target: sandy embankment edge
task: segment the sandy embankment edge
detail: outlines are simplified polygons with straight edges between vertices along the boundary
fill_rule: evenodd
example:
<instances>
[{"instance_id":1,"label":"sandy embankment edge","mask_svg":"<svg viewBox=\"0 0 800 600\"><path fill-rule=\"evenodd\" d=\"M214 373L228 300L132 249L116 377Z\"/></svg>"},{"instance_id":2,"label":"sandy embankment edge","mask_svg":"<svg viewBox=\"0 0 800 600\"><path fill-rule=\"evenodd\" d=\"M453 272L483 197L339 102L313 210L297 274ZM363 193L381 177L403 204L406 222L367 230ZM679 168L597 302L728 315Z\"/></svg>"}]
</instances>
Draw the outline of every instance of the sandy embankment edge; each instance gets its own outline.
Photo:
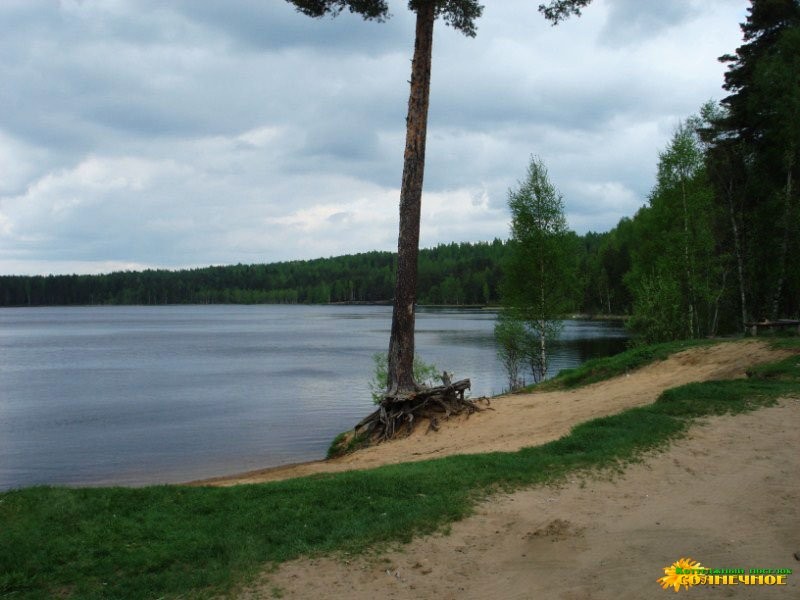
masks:
<instances>
[{"instance_id":1,"label":"sandy embankment edge","mask_svg":"<svg viewBox=\"0 0 800 600\"><path fill-rule=\"evenodd\" d=\"M745 377L747 369L755 365L781 359L793 353L787 350L775 350L762 340L748 339L690 349L622 376L573 390L501 396L492 400L491 408L468 417L455 418L443 423L439 432L427 434L421 426L409 437L365 449L337 459L306 462L190 482L189 485L224 486L274 481L315 474L339 472L454 455L516 450L545 443L566 435L573 426L588 420L617 413L627 409L652 403L666 389L697 381Z\"/></svg>"}]
</instances>

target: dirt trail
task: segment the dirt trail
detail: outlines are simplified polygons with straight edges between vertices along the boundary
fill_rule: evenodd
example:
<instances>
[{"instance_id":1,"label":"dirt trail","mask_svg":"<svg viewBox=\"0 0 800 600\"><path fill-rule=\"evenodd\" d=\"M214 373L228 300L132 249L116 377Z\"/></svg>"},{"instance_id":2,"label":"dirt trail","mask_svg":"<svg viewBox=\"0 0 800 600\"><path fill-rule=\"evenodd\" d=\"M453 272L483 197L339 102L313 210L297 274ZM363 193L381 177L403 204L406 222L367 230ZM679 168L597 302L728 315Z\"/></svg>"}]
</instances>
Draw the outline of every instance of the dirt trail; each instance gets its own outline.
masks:
<instances>
[{"instance_id":1,"label":"dirt trail","mask_svg":"<svg viewBox=\"0 0 800 600\"><path fill-rule=\"evenodd\" d=\"M438 432L425 433L425 427L420 427L409 437L363 450L335 460L297 464L195 482L204 485L224 486L271 481L313 474L368 468L394 463L422 460L456 454L511 451L548 442L567 434L574 425L593 418L610 415L632 407L651 404L665 389L696 381L742 377L750 366L779 359L791 353L770 349L766 343L756 340L746 340L690 349L622 376L571 391L511 395L493 399L490 410L443 422Z\"/></svg>"},{"instance_id":2,"label":"dirt trail","mask_svg":"<svg viewBox=\"0 0 800 600\"><path fill-rule=\"evenodd\" d=\"M793 554L800 551L800 452L800 399L786 399L778 406L743 415L709 418L692 427L688 436L661 453L653 454L614 478L594 477L576 478L559 487L540 486L508 495L494 497L478 506L474 515L452 526L450 534L421 537L400 548L377 556L360 557L346 562L332 558L298 560L282 565L276 572L265 573L258 585L240 595L244 598L340 599L365 600L374 598L463 600L493 598L501 600L542 598L572 600L671 598L673 590L663 591L657 582L664 569L684 556L701 562L704 566L719 569L793 569L784 587L708 586L679 593L699 598L800 598L800 564ZM717 349L711 356L727 355L729 350ZM696 350L677 361L698 355Z\"/></svg>"}]
</instances>

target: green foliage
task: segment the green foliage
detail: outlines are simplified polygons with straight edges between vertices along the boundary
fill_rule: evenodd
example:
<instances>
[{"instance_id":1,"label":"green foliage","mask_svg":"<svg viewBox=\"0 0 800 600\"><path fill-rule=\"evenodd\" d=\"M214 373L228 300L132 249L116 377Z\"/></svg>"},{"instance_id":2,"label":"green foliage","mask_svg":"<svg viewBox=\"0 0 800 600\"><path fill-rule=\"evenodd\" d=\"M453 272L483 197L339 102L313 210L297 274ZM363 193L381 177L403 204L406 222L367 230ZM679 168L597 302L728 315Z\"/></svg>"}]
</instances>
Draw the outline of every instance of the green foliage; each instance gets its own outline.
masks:
<instances>
[{"instance_id":1,"label":"green foliage","mask_svg":"<svg viewBox=\"0 0 800 600\"><path fill-rule=\"evenodd\" d=\"M747 371L747 376L754 380L787 381L800 381L800 356L794 355L779 362L756 366ZM800 340L795 337L793 345L784 344L783 347L790 347L795 350L800 349Z\"/></svg>"},{"instance_id":2,"label":"green foliage","mask_svg":"<svg viewBox=\"0 0 800 600\"><path fill-rule=\"evenodd\" d=\"M650 197L650 207L640 212L637 219L639 243L632 256L631 271L625 276L633 297L633 314L628 326L645 343L715 335L718 328L719 303L726 286L730 262L725 254L717 251L714 231L717 218L713 201L713 190L706 174L702 144L698 133L704 124L698 117L692 117L677 128L667 149L660 154L657 184Z\"/></svg>"},{"instance_id":3,"label":"green foliage","mask_svg":"<svg viewBox=\"0 0 800 600\"><path fill-rule=\"evenodd\" d=\"M526 358L534 383L538 383L544 381L547 376L549 368L549 355L545 350L558 336L563 327L563 322L559 320L545 320L535 323L535 329L529 330L529 342L526 353Z\"/></svg>"},{"instance_id":4,"label":"green foliage","mask_svg":"<svg viewBox=\"0 0 800 600\"><path fill-rule=\"evenodd\" d=\"M549 4L539 4L539 11L549 20L555 25L572 15L580 16L581 9L589 5L592 0L550 0Z\"/></svg>"},{"instance_id":5,"label":"green foliage","mask_svg":"<svg viewBox=\"0 0 800 600\"><path fill-rule=\"evenodd\" d=\"M119 304L202 304L216 303L253 304L257 303L316 304L347 302L390 302L393 295L396 255L389 252L370 252L337 257L267 264L225 266L176 271L150 270L139 272L120 272L103 275L15 276L0 276L0 306ZM485 304L498 301L502 261L507 249L500 239L489 242L443 244L433 248L420 250L418 298L422 304ZM443 292L442 285L446 280L449 286Z\"/></svg>"},{"instance_id":6,"label":"green foliage","mask_svg":"<svg viewBox=\"0 0 800 600\"><path fill-rule=\"evenodd\" d=\"M389 17L389 8L386 0L287 0L296 7L297 11L310 17L319 18L328 15L333 17L337 16L346 9L353 13L359 14L366 20L373 20L382 21Z\"/></svg>"},{"instance_id":7,"label":"green foliage","mask_svg":"<svg viewBox=\"0 0 800 600\"><path fill-rule=\"evenodd\" d=\"M329 15L335 17L346 9L353 13L359 14L366 20L384 21L390 17L388 4L385 0L286 0L296 7L298 11L308 16L317 18ZM483 7L477 0L437 0L436 16L443 18L446 24L470 37L474 37L476 33L475 21L482 15ZM408 4L409 10L416 11L424 0L409 0Z\"/></svg>"},{"instance_id":8,"label":"green foliage","mask_svg":"<svg viewBox=\"0 0 800 600\"><path fill-rule=\"evenodd\" d=\"M112 273L104 275L0 276L0 306L82 305L99 304L315 304L357 302L390 303L393 292L394 253L386 252L370 252L361 254L311 260L266 264L224 266L175 271L157 270ZM418 302L425 305L499 305L502 267L509 252L509 244L496 239L490 242L440 244L434 248L421 250L419 255ZM613 232L573 237L575 262L580 264L581 273L579 285L567 310L577 312L627 314L629 298L621 277L627 269L631 241L625 226L626 218ZM605 276L605 288L596 282Z\"/></svg>"},{"instance_id":9,"label":"green foliage","mask_svg":"<svg viewBox=\"0 0 800 600\"><path fill-rule=\"evenodd\" d=\"M643 366L667 358L671 355L693 347L720 343L719 341L705 340L683 340L649 345L638 345L616 355L588 360L577 367L560 371L553 379L535 387L534 391L546 391L554 389L570 389L606 380L616 376L623 375Z\"/></svg>"},{"instance_id":10,"label":"green foliage","mask_svg":"<svg viewBox=\"0 0 800 600\"><path fill-rule=\"evenodd\" d=\"M330 445L326 453L326 459L334 458L343 454L343 448L348 440L348 435L352 432L346 431L347 432L342 432L335 436Z\"/></svg>"},{"instance_id":11,"label":"green foliage","mask_svg":"<svg viewBox=\"0 0 800 600\"><path fill-rule=\"evenodd\" d=\"M437 4L436 13L436 17L442 17L445 23L449 26L469 37L475 37L477 31L475 22L482 14L484 6L476 0L438 0ZM416 10L417 5L427 0L409 0L409 8Z\"/></svg>"},{"instance_id":12,"label":"green foliage","mask_svg":"<svg viewBox=\"0 0 800 600\"><path fill-rule=\"evenodd\" d=\"M331 459L351 453L365 446L368 441L368 436L361 434L357 435L352 431L339 433L331 443L326 454L326 459Z\"/></svg>"},{"instance_id":13,"label":"green foliage","mask_svg":"<svg viewBox=\"0 0 800 600\"><path fill-rule=\"evenodd\" d=\"M576 282L577 266L575 262L574 239L570 234L565 220L563 198L549 180L547 170L542 160L532 156L525 180L519 182L518 188L509 191L508 202L512 217L511 230L512 234L502 287L502 304L510 309L520 318L533 327L536 322L551 320L563 314L572 304Z\"/></svg>"},{"instance_id":14,"label":"green foliage","mask_svg":"<svg viewBox=\"0 0 800 600\"><path fill-rule=\"evenodd\" d=\"M710 164L717 172L728 173L732 164L736 174L719 185L721 198L734 198L732 218L739 224L741 241L742 279L747 305L743 312L755 319L800 315L800 187L796 184L800 178L800 86L796 80L800 65L800 4L795 0L752 0L746 23L741 24L745 43L732 55L725 55L719 59L728 64L724 87L730 93L722 102L724 109L713 121L706 136L711 142Z\"/></svg>"},{"instance_id":15,"label":"green foliage","mask_svg":"<svg viewBox=\"0 0 800 600\"><path fill-rule=\"evenodd\" d=\"M782 335L775 337L770 340L770 345L774 348L779 349L800 351L800 337L797 333L784 331Z\"/></svg>"},{"instance_id":16,"label":"green foliage","mask_svg":"<svg viewBox=\"0 0 800 600\"><path fill-rule=\"evenodd\" d=\"M637 223L627 217L620 220L616 227L608 232L600 234L589 232L579 240L580 256L580 288L582 292L580 303L583 312L591 314L624 315L630 314L632 301L630 291L625 284L625 276L631 269L631 258L636 242Z\"/></svg>"},{"instance_id":17,"label":"green foliage","mask_svg":"<svg viewBox=\"0 0 800 600\"><path fill-rule=\"evenodd\" d=\"M627 323L628 328L636 334L638 343L651 344L667 341L678 340L687 337L687 329L684 308L684 297L675 278L662 273L656 275L644 275L635 285L633 291L634 299L632 316Z\"/></svg>"},{"instance_id":18,"label":"green foliage","mask_svg":"<svg viewBox=\"0 0 800 600\"><path fill-rule=\"evenodd\" d=\"M469 514L477 500L494 491L555 481L579 469L613 467L669 442L688 428L693 419L707 415L736 413L771 404L780 396L800 393L797 355L762 371L768 375L730 381L693 384L665 392L656 403L580 424L560 440L517 452L468 455L265 484L217 488L162 486L135 489L113 488L78 489L35 487L0 494L0 595L22 599L68 597L90 600L104 598L142 598L219 597L252 580L265 564L282 562L303 555L334 551L357 552L379 543L409 541L414 535L430 533Z\"/></svg>"},{"instance_id":19,"label":"green foliage","mask_svg":"<svg viewBox=\"0 0 800 600\"><path fill-rule=\"evenodd\" d=\"M548 369L548 355L543 350L543 337L545 347L558 337L562 323L556 320L537 323L537 329L533 330L527 323L515 317L510 312L502 312L498 318L495 326L494 333L497 353L508 377L508 391L515 391L525 386L525 380L521 372L526 366L535 384L544 380Z\"/></svg>"},{"instance_id":20,"label":"green foliage","mask_svg":"<svg viewBox=\"0 0 800 600\"><path fill-rule=\"evenodd\" d=\"M692 383L666 390L653 406L653 412L667 416L682 418L694 418L732 414L737 414L755 409L761 406L773 406L778 398L798 390L798 382L796 378L786 380L777 378L773 380L743 380L711 381L699 383Z\"/></svg>"},{"instance_id":21,"label":"green foliage","mask_svg":"<svg viewBox=\"0 0 800 600\"><path fill-rule=\"evenodd\" d=\"M525 382L521 372L525 364L530 341L530 334L523 322L512 318L503 312L495 323L494 332L497 354L506 372L508 379L508 391L514 391L523 387Z\"/></svg>"},{"instance_id":22,"label":"green foliage","mask_svg":"<svg viewBox=\"0 0 800 600\"><path fill-rule=\"evenodd\" d=\"M729 66L724 85L731 94L719 105L712 102L703 106L698 117L691 117L681 125L660 157L658 179L648 204L631 219L623 219L615 229L596 238L582 238L587 247L581 266L582 307L589 313L601 306L603 312L633 314L630 327L643 341L703 336L743 331L745 321L800 316L800 129L800 86L796 85L800 62L800 4L794 0L754 0L747 20L742 26L746 41L734 54L721 57Z\"/></svg>"},{"instance_id":23,"label":"green foliage","mask_svg":"<svg viewBox=\"0 0 800 600\"><path fill-rule=\"evenodd\" d=\"M388 379L388 356L384 353L375 353L372 358L374 365L373 376L369 383L372 399L375 404L379 404L386 392ZM427 363L415 354L413 364L413 374L414 380L419 384L431 387L437 385L436 381L440 376L440 372L435 364Z\"/></svg>"},{"instance_id":24,"label":"green foliage","mask_svg":"<svg viewBox=\"0 0 800 600\"><path fill-rule=\"evenodd\" d=\"M519 321L535 337L535 344L530 340L525 341L527 358L535 381L541 381L546 377L548 362L546 348L548 341L555 337L559 327L557 320L574 304L578 284L577 239L567 227L562 196L550 182L546 168L542 160L532 156L525 179L514 190L510 190L508 202L512 217L512 238L509 244L509 254L505 265L502 289L502 303L510 319ZM509 380L511 384L512 374L509 370Z\"/></svg>"}]
</instances>

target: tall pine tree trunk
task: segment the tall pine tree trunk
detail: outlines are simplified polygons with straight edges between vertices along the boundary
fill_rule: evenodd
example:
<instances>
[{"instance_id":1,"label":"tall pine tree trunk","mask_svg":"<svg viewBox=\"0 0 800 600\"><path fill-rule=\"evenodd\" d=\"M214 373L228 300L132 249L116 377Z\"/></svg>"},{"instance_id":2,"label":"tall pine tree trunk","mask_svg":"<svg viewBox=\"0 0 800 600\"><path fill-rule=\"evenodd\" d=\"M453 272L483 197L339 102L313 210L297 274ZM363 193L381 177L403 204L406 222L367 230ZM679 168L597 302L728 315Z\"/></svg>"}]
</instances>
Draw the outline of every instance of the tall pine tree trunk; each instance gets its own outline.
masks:
<instances>
[{"instance_id":1,"label":"tall pine tree trunk","mask_svg":"<svg viewBox=\"0 0 800 600\"><path fill-rule=\"evenodd\" d=\"M421 203L425 158L425 151L430 82L433 30L435 18L435 3L430 1L418 6L416 18L416 32L407 120L407 130L400 200L400 217L396 281L388 359L388 395L392 396L417 389L413 376L415 312Z\"/></svg>"},{"instance_id":2,"label":"tall pine tree trunk","mask_svg":"<svg viewBox=\"0 0 800 600\"><path fill-rule=\"evenodd\" d=\"M789 157L788 161L787 175L784 193L784 213L783 217L784 225L784 229L779 258L779 274L775 292L773 299L772 314L772 318L775 319L779 318L780 305L786 274L786 267L789 239L789 234L792 227L791 218L792 182L792 171L794 167L794 147L792 144L787 152Z\"/></svg>"},{"instance_id":3,"label":"tall pine tree trunk","mask_svg":"<svg viewBox=\"0 0 800 600\"><path fill-rule=\"evenodd\" d=\"M728 183L726 192L729 214L734 242L734 251L736 256L740 297L741 319L741 331L746 333L747 329L745 324L748 320L747 315L747 310L745 286L744 263L742 248L734 203L734 187L732 177Z\"/></svg>"},{"instance_id":4,"label":"tall pine tree trunk","mask_svg":"<svg viewBox=\"0 0 800 600\"><path fill-rule=\"evenodd\" d=\"M690 242L689 221L685 178L681 178L681 189L683 208L684 246L684 251L685 269L687 282L688 300L688 306L687 323L690 338L695 338L695 309L694 286L694 270L689 246Z\"/></svg>"}]
</instances>

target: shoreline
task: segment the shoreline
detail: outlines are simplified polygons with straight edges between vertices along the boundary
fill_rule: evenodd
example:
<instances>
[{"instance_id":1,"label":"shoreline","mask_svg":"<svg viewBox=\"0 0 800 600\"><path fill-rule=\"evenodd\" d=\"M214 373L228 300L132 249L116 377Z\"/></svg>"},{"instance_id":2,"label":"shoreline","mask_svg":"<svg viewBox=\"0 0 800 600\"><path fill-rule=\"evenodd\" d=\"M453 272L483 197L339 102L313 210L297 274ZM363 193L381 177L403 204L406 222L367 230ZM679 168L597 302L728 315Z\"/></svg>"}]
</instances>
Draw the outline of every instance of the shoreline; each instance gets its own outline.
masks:
<instances>
[{"instance_id":1,"label":"shoreline","mask_svg":"<svg viewBox=\"0 0 800 600\"><path fill-rule=\"evenodd\" d=\"M303 469L325 464L330 464L338 459L323 459L287 463L280 465L255 469L231 474L191 480L175 484L174 485L193 487L218 486L223 486L225 482L233 478L237 479L244 478L258 478L262 477L266 480L275 480L284 479L279 476L286 472L295 472Z\"/></svg>"},{"instance_id":2,"label":"shoreline","mask_svg":"<svg viewBox=\"0 0 800 600\"><path fill-rule=\"evenodd\" d=\"M0 305L0 309L74 308L140 307L192 307L215 306L307 306L333 307L338 306L393 306L392 300L386 301L351 301L316 303L304 303L255 302L251 303L237 302L174 303L130 303L60 304L26 304ZM582 313L577 313L560 316L559 320L596 321L606 321L623 322L629 319L630 315ZM474 310L501 311L503 306L491 304L417 304L415 308L434 309L453 309Z\"/></svg>"},{"instance_id":3,"label":"shoreline","mask_svg":"<svg viewBox=\"0 0 800 600\"><path fill-rule=\"evenodd\" d=\"M439 432L427 433L422 423L408 436L365 448L337 458L302 462L258 469L210 478L190 481L186 485L219 487L275 481L306 476L373 468L393 464L419 461L461 454L481 454L493 452L512 452L553 441L569 433L574 426L596 418L610 416L631 408L652 404L664 390L689 383L718 379L743 378L752 366L777 360L796 354L790 351L774 349L765 341L752 338L687 349L626 374L574 389L508 394L488 399L489 407L470 416L459 416L440 422Z\"/></svg>"}]
</instances>

